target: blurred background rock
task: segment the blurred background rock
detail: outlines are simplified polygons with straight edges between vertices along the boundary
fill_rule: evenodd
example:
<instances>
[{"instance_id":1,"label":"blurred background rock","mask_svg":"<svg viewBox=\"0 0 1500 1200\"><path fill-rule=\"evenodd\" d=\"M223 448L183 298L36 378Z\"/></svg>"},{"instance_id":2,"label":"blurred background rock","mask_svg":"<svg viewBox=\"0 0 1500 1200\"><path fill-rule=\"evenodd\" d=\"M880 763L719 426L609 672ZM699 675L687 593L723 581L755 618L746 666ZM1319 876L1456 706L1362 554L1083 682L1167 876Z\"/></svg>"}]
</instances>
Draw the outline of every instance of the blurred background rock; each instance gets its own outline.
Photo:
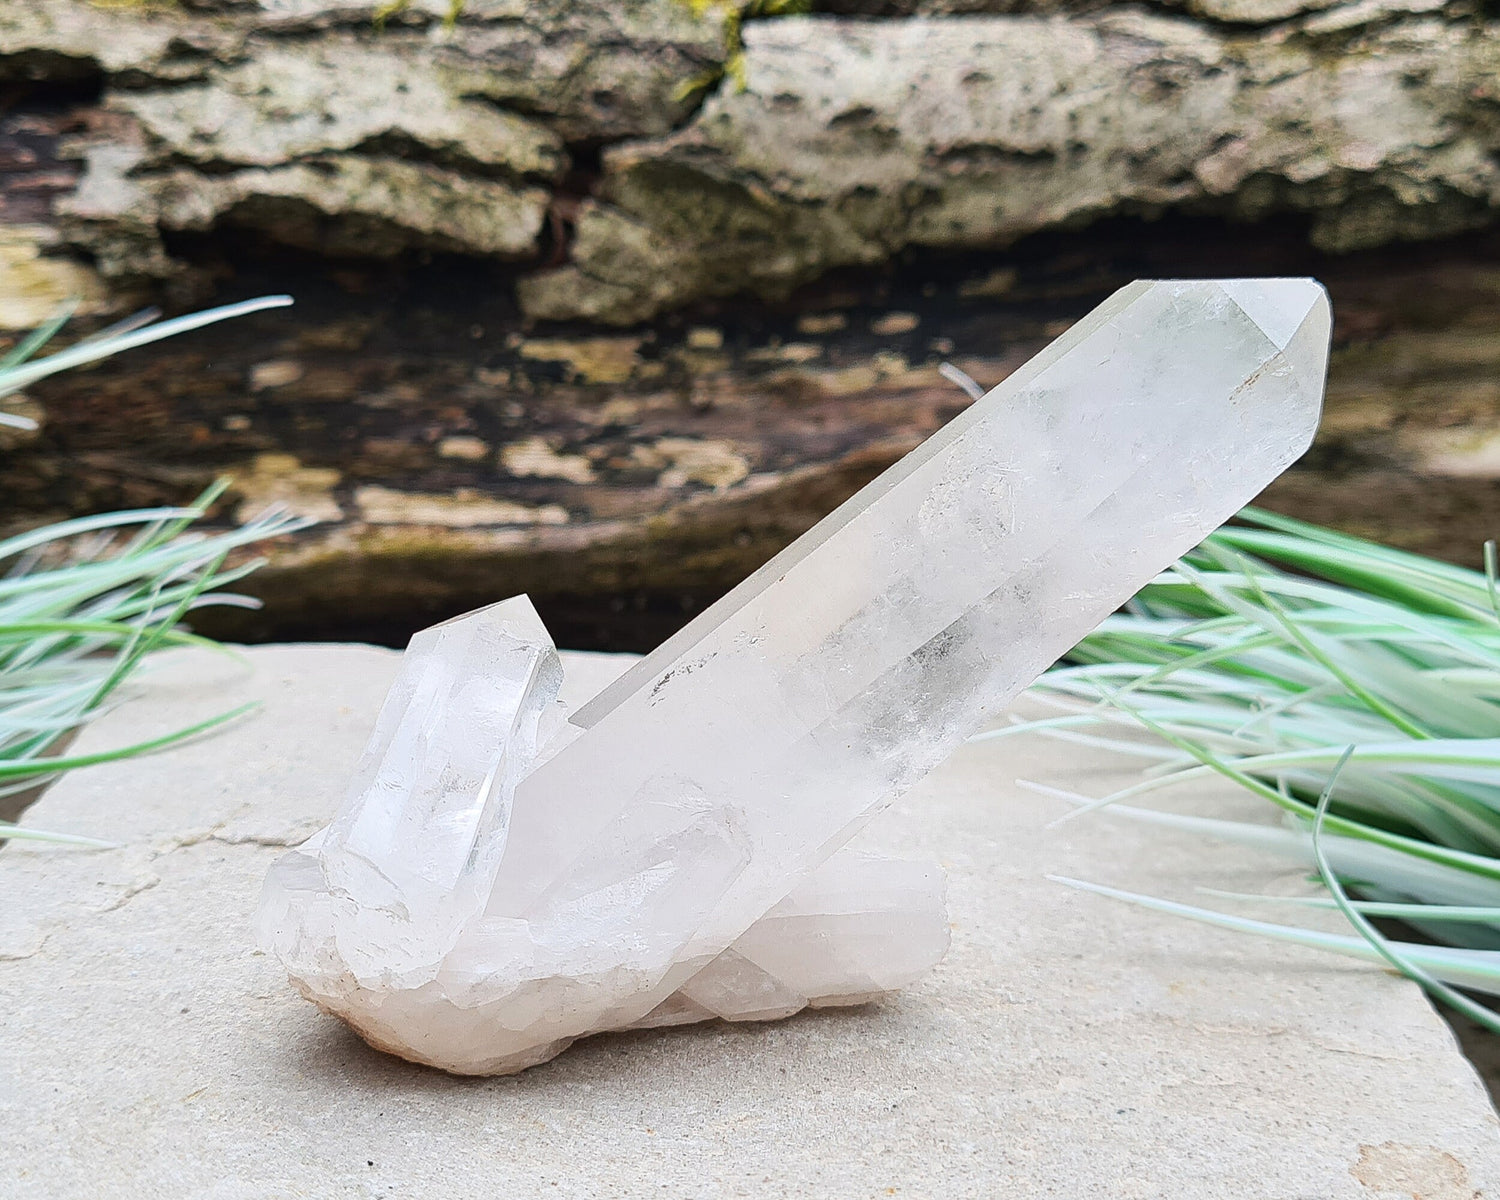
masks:
<instances>
[{"instance_id":1,"label":"blurred background rock","mask_svg":"<svg viewBox=\"0 0 1500 1200\"><path fill-rule=\"evenodd\" d=\"M1338 319L1326 422L1313 453L1264 497L1267 506L1468 564L1500 516L1500 12L1482 0L1165 0L1145 6L1082 0L811 0L752 0L741 8L663 0L434 0L179 0L139 3L30 0L0 5L0 338L12 341L72 297L82 301L75 335L155 303L172 311L277 290L295 294L297 308L203 331L39 386L14 407L42 421L37 433L0 430L0 528L20 528L74 513L189 499L220 472L235 475L223 520L279 500L323 523L272 548L272 565L248 581L269 605L201 622L224 637L404 640L416 627L515 592L529 592L564 646L647 649L958 411L966 398L936 370L948 360L989 386L1119 285L1137 276L1315 274L1330 286Z\"/></svg>"}]
</instances>

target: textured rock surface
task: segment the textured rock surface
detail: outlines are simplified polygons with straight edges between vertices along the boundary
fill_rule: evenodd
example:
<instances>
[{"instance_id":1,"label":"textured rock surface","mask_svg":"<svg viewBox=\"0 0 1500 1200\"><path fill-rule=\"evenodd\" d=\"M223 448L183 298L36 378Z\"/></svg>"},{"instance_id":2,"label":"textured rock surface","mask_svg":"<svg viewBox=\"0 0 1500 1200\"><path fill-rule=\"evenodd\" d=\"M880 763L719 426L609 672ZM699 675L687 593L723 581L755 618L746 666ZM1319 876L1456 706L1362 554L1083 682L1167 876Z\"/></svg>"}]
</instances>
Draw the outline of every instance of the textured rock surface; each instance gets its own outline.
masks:
<instances>
[{"instance_id":1,"label":"textured rock surface","mask_svg":"<svg viewBox=\"0 0 1500 1200\"><path fill-rule=\"evenodd\" d=\"M631 323L705 295L782 295L836 267L879 265L909 246L956 249L1003 246L1044 228L1077 227L1105 216L1193 209L1254 221L1280 212L1307 213L1312 244L1336 250L1449 234L1490 223L1500 195L1494 80L1500 73L1494 22L1466 7L1425 0L1322 6L1295 0L1214 0L1184 15L1155 15L1127 7L1064 15L927 15L872 22L822 15L744 21L742 39L717 6L698 16L677 0L608 5L470 3L450 25L434 3L411 4L380 26L369 3L270 3L170 12L102 13L81 0L46 0L0 16L0 75L24 78L101 75L107 107L125 120L99 141L141 140L132 189L96 187L75 236L120 277L186 270L187 262L142 242L141 223L166 233L245 223L280 239L279 211L300 198L334 225L344 213L299 176L218 178L230 166L333 165L354 154L378 177L406 156L469 176L520 178L555 186L562 267L525 276L518 294L528 316ZM499 245L477 211L458 212L439 237L418 202L410 214L390 203L378 214L393 232L368 252L410 246L542 258L536 235ZM599 145L609 145L598 178L587 160ZM359 230L371 216L350 203L348 222ZM330 252L352 253L358 244L346 235ZM588 177L566 182L569 163Z\"/></svg>"},{"instance_id":2,"label":"textured rock surface","mask_svg":"<svg viewBox=\"0 0 1500 1200\"><path fill-rule=\"evenodd\" d=\"M115 279L193 278L189 265L162 248L163 233L247 227L272 240L334 255L377 256L415 247L487 257L534 257L550 193L533 185L561 182L569 162L563 140L586 143L668 131L688 109L681 85L707 72L711 78L726 56L722 11L698 16L673 0L638 0L622 5L470 3L460 24L449 26L446 5L411 3L385 23L375 19L381 5L300 2L103 12L83 0L46 0L0 14L0 78L60 80L103 76L110 123L92 143L78 201L59 206L69 236Z\"/></svg>"},{"instance_id":3,"label":"textured rock surface","mask_svg":"<svg viewBox=\"0 0 1500 1200\"><path fill-rule=\"evenodd\" d=\"M1500 493L1500 231L1495 222L1498 27L1492 6L1424 1L1199 0L1142 11L1092 0L820 0L812 17L732 20L673 0L579 3L471 0L450 31L447 0L415 0L377 31L373 1L209 0L121 9L72 0L0 5L0 80L17 98L0 116L0 324L31 327L71 290L94 324L152 301L176 306L294 291L296 312L170 345L42 386L23 401L43 430L0 438L6 526L110 506L185 500L221 471L240 481L223 514L281 497L327 523L272 554L275 567L252 582L274 605L221 630L245 637L362 636L400 643L416 628L509 591L529 591L564 644L648 647L963 407L936 365L951 358L988 386L1115 288L1137 277L1317 274L1329 284L1338 314L1327 427L1312 457L1265 499L1289 511L1477 564Z\"/></svg>"},{"instance_id":4,"label":"textured rock surface","mask_svg":"<svg viewBox=\"0 0 1500 1200\"><path fill-rule=\"evenodd\" d=\"M271 958L251 952L251 915L270 860L328 818L395 671L395 654L361 647L253 648L248 676L220 659L195 658L160 673L148 700L123 707L85 732L79 750L116 746L253 695L267 705L256 718L191 746L65 780L26 819L120 840L118 851L82 853L12 844L0 851L0 975L12 1044L0 1065L0 1110L10 1137L0 1189L17 1199L170 1195L273 1198L381 1193L597 1196L910 1195L1234 1198L1256 1194L1361 1200L1417 1194L1453 1198L1500 1189L1500 1136L1492 1109L1444 1026L1412 985L1347 961L1230 935L1069 892L1042 878L1050 870L1191 898L1194 886L1301 888L1300 875L1269 859L1104 818L1048 830L1058 805L1011 786L1016 775L1097 791L1119 778L1087 750L1043 744L969 747L869 829L870 844L945 859L950 875L955 947L937 972L902 998L863 1012L815 1014L768 1026L707 1025L596 1038L549 1065L508 1080L457 1080L377 1054L292 994ZM566 655L571 698L579 701L622 669L622 660ZM1220 813L1262 812L1232 792L1194 800Z\"/></svg>"},{"instance_id":5,"label":"textured rock surface","mask_svg":"<svg viewBox=\"0 0 1500 1200\"><path fill-rule=\"evenodd\" d=\"M835 267L880 263L907 247L994 247L1046 228L1084 223L1105 214L1191 207L1253 220L1278 211L1310 211L1313 244L1341 250L1485 225L1500 199L1499 135L1489 88L1500 75L1500 39L1483 26L1433 19L1357 31L1355 46L1321 26L1259 37L1217 34L1189 21L1124 11L1074 20L959 18L870 24L803 18L753 23L745 28L745 89L721 88L686 128L664 140L623 146L607 154L599 202L580 213L572 267L522 283L522 305L532 316L634 321L700 296L750 291L777 297Z\"/></svg>"}]
</instances>

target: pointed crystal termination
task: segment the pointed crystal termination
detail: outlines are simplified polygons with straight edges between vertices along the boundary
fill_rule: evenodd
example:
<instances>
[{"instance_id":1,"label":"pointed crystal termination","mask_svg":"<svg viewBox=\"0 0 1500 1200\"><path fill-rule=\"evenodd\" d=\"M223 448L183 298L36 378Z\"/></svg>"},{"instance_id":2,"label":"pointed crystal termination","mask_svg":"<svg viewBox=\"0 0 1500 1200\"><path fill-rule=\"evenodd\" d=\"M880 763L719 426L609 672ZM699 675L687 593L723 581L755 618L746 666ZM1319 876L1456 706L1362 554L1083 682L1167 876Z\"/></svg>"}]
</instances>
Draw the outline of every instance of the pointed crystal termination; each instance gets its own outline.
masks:
<instances>
[{"instance_id":1,"label":"pointed crystal termination","mask_svg":"<svg viewBox=\"0 0 1500 1200\"><path fill-rule=\"evenodd\" d=\"M557 709L557 658L525 600L507 602L416 637L354 789L330 828L274 866L263 897L261 932L305 995L351 1023L376 1046L465 1074L521 1070L593 1031L710 1018L765 1019L811 1004L852 1003L910 983L943 955L947 938L940 871L841 849L874 813L918 780L1110 612L1252 498L1309 446L1320 412L1331 322L1325 293L1310 279L1139 282L1122 290L564 722Z\"/></svg>"}]
</instances>

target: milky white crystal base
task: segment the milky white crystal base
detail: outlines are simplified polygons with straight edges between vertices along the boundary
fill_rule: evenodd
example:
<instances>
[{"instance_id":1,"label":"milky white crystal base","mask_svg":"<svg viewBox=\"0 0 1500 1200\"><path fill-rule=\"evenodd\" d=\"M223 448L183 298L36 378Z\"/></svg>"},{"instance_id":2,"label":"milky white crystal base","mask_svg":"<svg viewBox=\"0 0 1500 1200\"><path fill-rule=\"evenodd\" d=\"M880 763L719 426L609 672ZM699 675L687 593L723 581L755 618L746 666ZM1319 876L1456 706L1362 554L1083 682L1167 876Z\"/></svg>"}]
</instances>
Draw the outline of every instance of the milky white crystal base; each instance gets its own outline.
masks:
<instances>
[{"instance_id":1,"label":"milky white crystal base","mask_svg":"<svg viewBox=\"0 0 1500 1200\"><path fill-rule=\"evenodd\" d=\"M483 920L516 780L577 736L556 700L562 666L528 599L519 597L424 631L412 640L347 799L330 826L275 863L264 888L260 920L262 942L283 959L299 991L383 1050L462 1074L508 1074L551 1058L582 1033L700 1021L777 1019L811 1007L861 1004L910 984L941 959L949 939L941 868L847 849L836 852L721 953L701 960L679 989L643 1013L633 999L658 982L670 963L661 950L612 920L617 895L606 889L571 898L565 923ZM646 855L663 863L701 848L692 834ZM681 891L688 874L659 897L670 907L692 903ZM650 890L657 864L645 862L630 890ZM731 860L711 848L711 875ZM592 1011L590 1028L578 1029L578 1012ZM599 1006L600 995L621 995L621 1003Z\"/></svg>"},{"instance_id":2,"label":"milky white crystal base","mask_svg":"<svg viewBox=\"0 0 1500 1200\"><path fill-rule=\"evenodd\" d=\"M1331 322L1325 295L1310 279L1142 282L1126 287L576 713L558 707L561 670L547 633L523 597L436 627L414 638L347 800L328 829L274 865L262 896L261 933L302 992L384 1049L461 1073L500 1073L534 1065L590 1032L706 1018L778 1018L809 1004L853 1003L907 984L935 963L948 943L937 869L864 857L841 849L875 812L915 783L1097 623L1254 496L1308 447L1319 417Z\"/></svg>"}]
</instances>

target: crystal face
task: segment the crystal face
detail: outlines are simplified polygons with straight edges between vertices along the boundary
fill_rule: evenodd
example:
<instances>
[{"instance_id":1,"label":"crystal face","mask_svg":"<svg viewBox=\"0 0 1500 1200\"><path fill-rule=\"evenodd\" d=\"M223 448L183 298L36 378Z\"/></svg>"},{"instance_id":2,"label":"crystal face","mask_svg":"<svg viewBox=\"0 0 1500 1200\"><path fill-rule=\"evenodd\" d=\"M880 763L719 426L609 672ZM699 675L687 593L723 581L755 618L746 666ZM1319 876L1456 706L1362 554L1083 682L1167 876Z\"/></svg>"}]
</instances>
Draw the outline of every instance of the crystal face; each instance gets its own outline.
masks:
<instances>
[{"instance_id":1,"label":"crystal face","mask_svg":"<svg viewBox=\"0 0 1500 1200\"><path fill-rule=\"evenodd\" d=\"M940 869L848 851L848 839L1132 594L1241 507L1305 451L1318 424L1331 325L1326 296L1311 279L1139 282L1122 290L570 717L557 703L562 667L539 618L519 597L419 633L412 641L347 800L327 829L273 865L262 899L260 933L303 993L381 1048L458 1073L501 1073L540 1063L589 1032L706 1019L774 1019L811 1005L857 1003L911 983L943 957L948 937Z\"/></svg>"}]
</instances>

